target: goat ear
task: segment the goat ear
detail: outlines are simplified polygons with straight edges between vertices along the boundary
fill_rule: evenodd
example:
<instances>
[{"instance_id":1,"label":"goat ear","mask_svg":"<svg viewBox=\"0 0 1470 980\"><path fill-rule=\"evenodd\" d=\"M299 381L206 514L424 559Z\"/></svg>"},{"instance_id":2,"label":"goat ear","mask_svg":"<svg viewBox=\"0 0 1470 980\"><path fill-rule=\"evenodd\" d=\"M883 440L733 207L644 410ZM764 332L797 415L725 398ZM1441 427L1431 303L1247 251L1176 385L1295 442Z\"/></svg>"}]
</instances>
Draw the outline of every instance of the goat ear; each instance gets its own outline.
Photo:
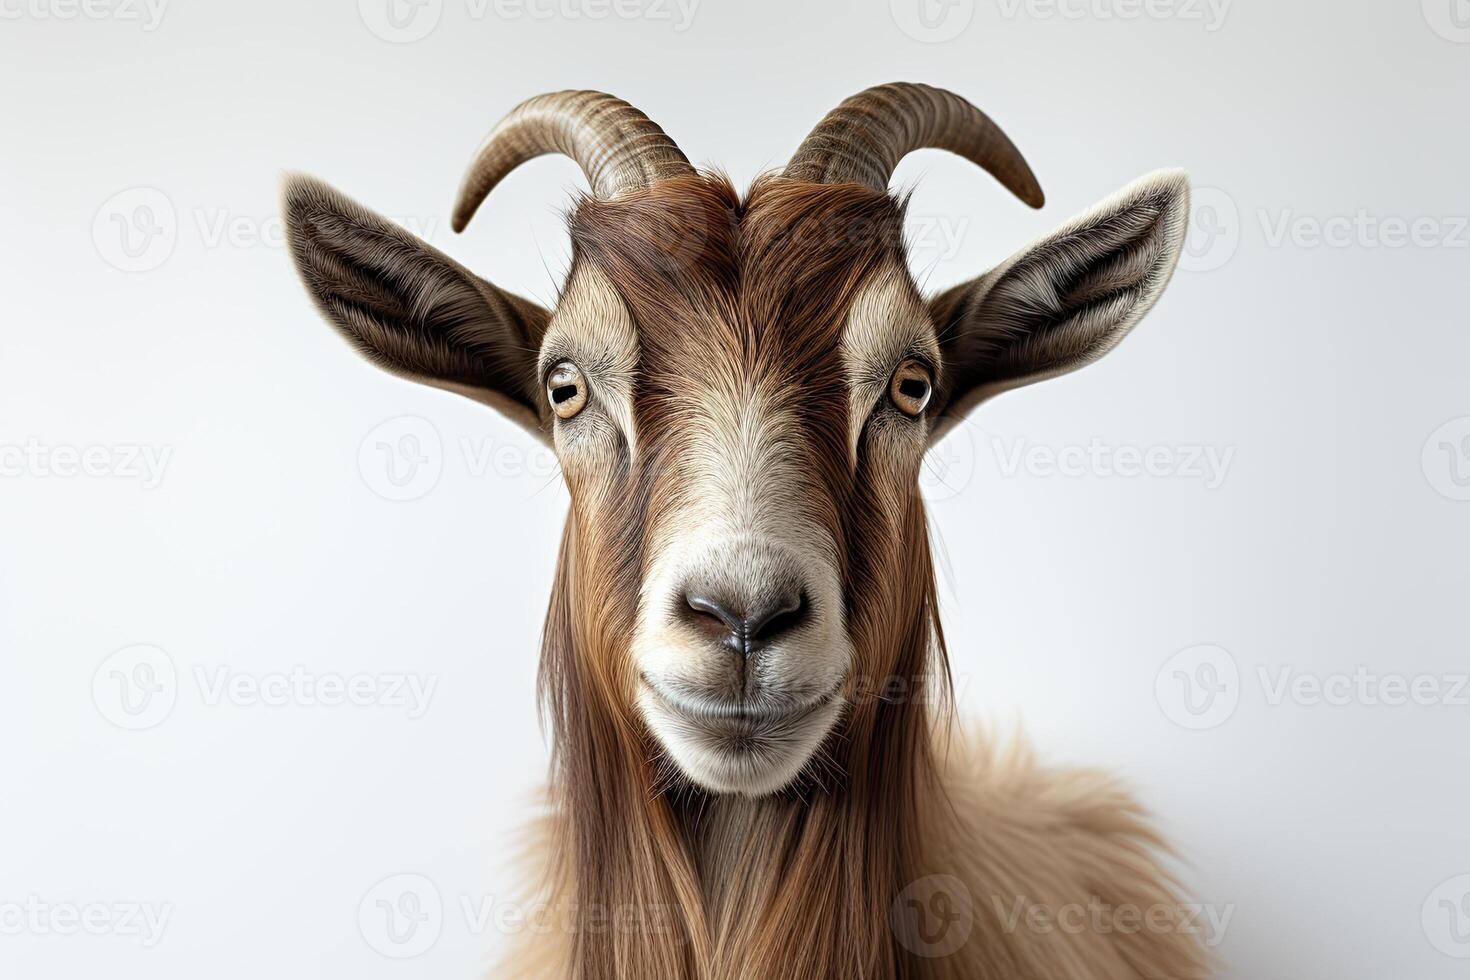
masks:
<instances>
[{"instance_id":1,"label":"goat ear","mask_svg":"<svg viewBox=\"0 0 1470 980\"><path fill-rule=\"evenodd\" d=\"M494 407L543 440L548 439L547 412L536 374L536 357L549 315L542 308L480 279L441 252L318 180L293 174L286 179L283 198L287 238L297 270L323 316L369 360L399 376L460 394Z\"/></svg>"},{"instance_id":2,"label":"goat ear","mask_svg":"<svg viewBox=\"0 0 1470 980\"><path fill-rule=\"evenodd\" d=\"M1154 304L1173 274L1187 231L1189 192L1187 176L1177 169L1147 175L980 278L946 291L930 303L930 311L938 328L945 373L937 395L945 400L934 416L933 439L939 438L974 406L1000 392L1070 372L1094 360L1113 348Z\"/></svg>"}]
</instances>

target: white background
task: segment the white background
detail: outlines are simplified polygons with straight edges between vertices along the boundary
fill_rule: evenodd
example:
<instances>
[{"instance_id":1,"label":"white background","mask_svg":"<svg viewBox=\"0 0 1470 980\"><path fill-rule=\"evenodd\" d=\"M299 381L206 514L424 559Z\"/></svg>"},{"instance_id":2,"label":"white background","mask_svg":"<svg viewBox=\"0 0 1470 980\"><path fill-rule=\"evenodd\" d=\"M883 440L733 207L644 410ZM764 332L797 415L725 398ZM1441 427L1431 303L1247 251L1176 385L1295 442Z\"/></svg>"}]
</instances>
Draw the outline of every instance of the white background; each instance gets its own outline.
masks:
<instances>
[{"instance_id":1,"label":"white background","mask_svg":"<svg viewBox=\"0 0 1470 980\"><path fill-rule=\"evenodd\" d=\"M18 978L479 977L502 946L514 845L547 763L533 703L537 637L566 496L545 458L512 426L476 404L389 378L357 360L315 315L281 248L276 196L283 169L311 171L416 230L501 285L550 302L567 257L560 215L581 178L569 160L541 160L505 181L463 237L447 230L453 188L485 130L522 97L566 87L603 87L648 110L697 162L721 165L740 184L781 163L823 112L865 85L902 78L951 87L991 111L1028 154L1050 198L1033 214L964 162L930 150L906 161L895 184L911 188L916 271L935 288L968 278L1146 170L1186 166L1200 192L1186 268L1132 338L1096 367L988 404L938 451L927 475L951 653L967 722L1024 728L1047 760L1111 767L1128 779L1186 858L1190 894L1230 920L1220 947L1230 978L1451 978L1469 967L1470 809L1466 604L1470 534L1470 332L1467 328L1470 10L1464 0L1348 4L1181 0L951 0L830 2L624 0L623 17L567 0L429 0L388 20L388 0L320 4L0 0L0 310L0 975ZM384 702L395 674L435 684L427 710L215 695L218 680L266 681L297 669L318 679L364 676ZM1163 471L1129 478L1097 462L1051 473L1044 457L1096 442L1107 455L1162 446ZM405 946L374 925L405 889L425 899L426 926ZM1282 678L1329 683L1360 670L1369 680L1332 701L1276 691ZM390 483L380 443L413 450L429 462L405 488ZM1384 705L1375 684L1396 679L1439 692L1420 704ZM169 916L161 935L129 925L129 902ZM133 446L168 455L154 478L126 461ZM1189 464L1196 449L1230 461L1215 480ZM92 448L93 472L67 475L66 450ZM67 908L96 917L97 936L67 928ZM162 690L142 705L140 663Z\"/></svg>"}]
</instances>

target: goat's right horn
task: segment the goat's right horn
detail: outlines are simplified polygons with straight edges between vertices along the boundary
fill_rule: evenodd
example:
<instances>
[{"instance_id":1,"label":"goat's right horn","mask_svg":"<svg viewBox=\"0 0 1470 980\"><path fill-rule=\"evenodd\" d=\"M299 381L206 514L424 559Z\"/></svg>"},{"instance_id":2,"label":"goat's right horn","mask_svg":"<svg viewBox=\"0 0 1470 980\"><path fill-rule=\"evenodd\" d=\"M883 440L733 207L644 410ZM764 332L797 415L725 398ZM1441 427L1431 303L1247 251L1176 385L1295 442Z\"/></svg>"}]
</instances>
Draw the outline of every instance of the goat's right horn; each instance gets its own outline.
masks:
<instances>
[{"instance_id":1,"label":"goat's right horn","mask_svg":"<svg viewBox=\"0 0 1470 980\"><path fill-rule=\"evenodd\" d=\"M872 87L851 97L830 112L804 140L783 172L785 177L819 183L859 183L884 192L899 161L913 150L930 147L952 151L985 169L1025 203L1038 208L1045 202L1041 187L1021 153L999 127L983 112L953 92L921 84L894 83Z\"/></svg>"},{"instance_id":2,"label":"goat's right horn","mask_svg":"<svg viewBox=\"0 0 1470 980\"><path fill-rule=\"evenodd\" d=\"M518 105L490 132L463 179L452 216L452 229L462 231L490 191L514 168L535 157L558 152L575 160L584 172L596 197L606 198L626 189L644 187L655 181L696 173L686 157L658 125L631 104L604 93L592 91L566 91L537 96Z\"/></svg>"}]
</instances>

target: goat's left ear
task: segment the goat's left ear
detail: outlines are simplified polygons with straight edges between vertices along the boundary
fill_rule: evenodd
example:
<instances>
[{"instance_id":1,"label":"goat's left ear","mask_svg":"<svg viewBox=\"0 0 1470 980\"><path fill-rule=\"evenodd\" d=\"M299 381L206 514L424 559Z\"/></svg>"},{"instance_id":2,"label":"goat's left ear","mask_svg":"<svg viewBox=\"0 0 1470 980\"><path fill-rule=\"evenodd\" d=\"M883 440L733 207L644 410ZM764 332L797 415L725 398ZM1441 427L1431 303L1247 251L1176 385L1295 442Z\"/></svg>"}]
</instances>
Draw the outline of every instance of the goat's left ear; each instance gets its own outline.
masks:
<instances>
[{"instance_id":1,"label":"goat's left ear","mask_svg":"<svg viewBox=\"0 0 1470 980\"><path fill-rule=\"evenodd\" d=\"M929 303L938 330L945 374L936 394L942 401L933 415L932 439L939 438L974 406L1000 392L1064 374L1093 361L1112 349L1154 304L1172 276L1187 233L1190 188L1184 171L1170 170L1147 175L980 278L950 289Z\"/></svg>"}]
</instances>

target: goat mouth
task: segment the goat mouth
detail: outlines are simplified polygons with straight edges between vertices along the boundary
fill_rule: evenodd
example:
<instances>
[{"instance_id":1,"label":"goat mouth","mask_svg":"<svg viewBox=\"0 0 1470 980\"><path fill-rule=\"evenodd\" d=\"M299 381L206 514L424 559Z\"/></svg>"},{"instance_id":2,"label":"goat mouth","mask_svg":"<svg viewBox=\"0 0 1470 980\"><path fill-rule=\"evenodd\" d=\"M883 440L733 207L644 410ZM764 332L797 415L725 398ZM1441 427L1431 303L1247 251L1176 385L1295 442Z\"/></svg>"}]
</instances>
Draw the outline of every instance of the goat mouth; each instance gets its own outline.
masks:
<instances>
[{"instance_id":1,"label":"goat mouth","mask_svg":"<svg viewBox=\"0 0 1470 980\"><path fill-rule=\"evenodd\" d=\"M640 681L657 706L690 734L721 742L726 750L757 749L764 745L799 733L807 721L830 706L839 696L842 678L813 696L767 694L755 700L720 701L704 696L686 696L675 693L641 672Z\"/></svg>"}]
</instances>

